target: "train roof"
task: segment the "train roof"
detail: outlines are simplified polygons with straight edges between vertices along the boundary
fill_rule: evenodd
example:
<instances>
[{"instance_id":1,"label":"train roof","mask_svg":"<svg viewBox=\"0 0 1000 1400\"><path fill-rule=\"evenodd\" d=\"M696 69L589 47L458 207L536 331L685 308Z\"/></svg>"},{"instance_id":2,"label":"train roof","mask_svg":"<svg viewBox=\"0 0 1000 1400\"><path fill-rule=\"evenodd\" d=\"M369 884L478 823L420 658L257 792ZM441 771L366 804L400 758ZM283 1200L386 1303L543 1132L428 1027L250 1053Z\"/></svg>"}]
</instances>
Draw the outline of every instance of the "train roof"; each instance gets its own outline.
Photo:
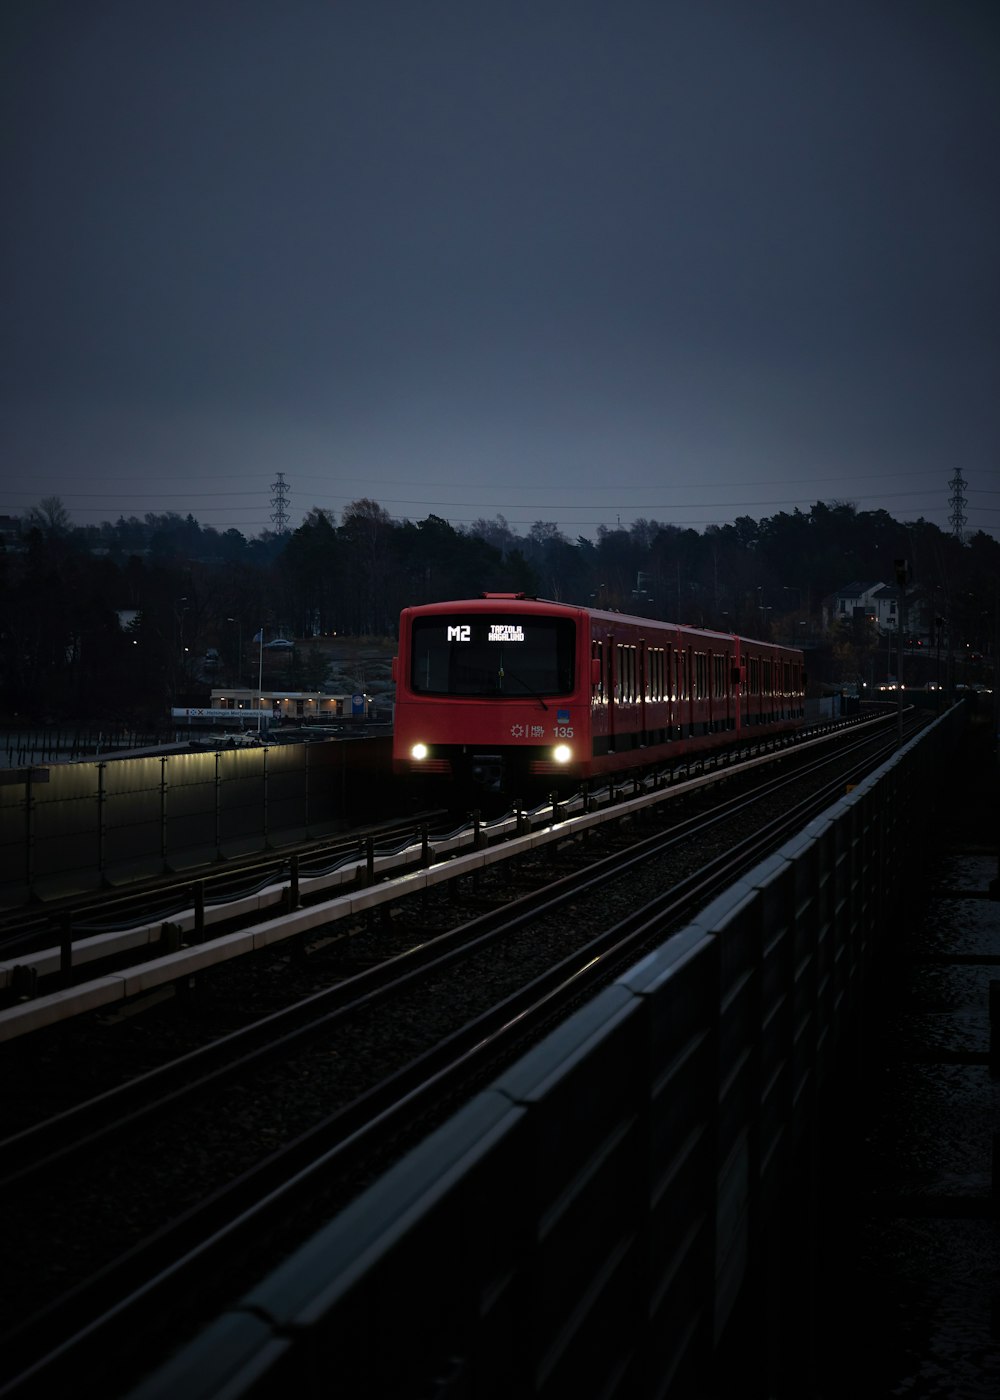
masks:
<instances>
[{"instance_id":1,"label":"train roof","mask_svg":"<svg viewBox=\"0 0 1000 1400\"><path fill-rule=\"evenodd\" d=\"M445 614L457 607L477 612L494 611L498 604L515 604L529 613L552 614L567 616L585 615L609 626L624 623L641 627L675 629L710 639L736 640L745 645L763 646L797 655L801 654L799 648L785 644L718 630L699 625L628 614L619 611L598 609L539 597L522 592L485 592L473 598L442 600L404 608L404 614Z\"/></svg>"}]
</instances>

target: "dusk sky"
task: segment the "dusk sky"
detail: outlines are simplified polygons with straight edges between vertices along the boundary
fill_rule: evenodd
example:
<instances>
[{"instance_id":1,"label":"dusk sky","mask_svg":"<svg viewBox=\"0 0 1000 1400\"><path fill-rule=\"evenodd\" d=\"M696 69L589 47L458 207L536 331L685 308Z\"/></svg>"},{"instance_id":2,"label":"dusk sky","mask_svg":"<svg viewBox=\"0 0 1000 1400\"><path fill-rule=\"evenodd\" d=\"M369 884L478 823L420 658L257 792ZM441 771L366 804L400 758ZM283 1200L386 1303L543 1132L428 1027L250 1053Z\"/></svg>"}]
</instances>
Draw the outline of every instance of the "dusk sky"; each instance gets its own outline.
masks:
<instances>
[{"instance_id":1,"label":"dusk sky","mask_svg":"<svg viewBox=\"0 0 1000 1400\"><path fill-rule=\"evenodd\" d=\"M967 526L1000 536L1000 2L986 0L110 0L6 0L3 45L3 367L0 412L0 515L59 496L78 525L168 510L253 537L272 526L272 483L283 473L292 528L315 506L339 515L349 501L371 496L397 520L443 516L458 527L502 514L517 533L551 520L571 539L641 518L697 528L836 500L950 528L950 477L964 474Z\"/></svg>"}]
</instances>

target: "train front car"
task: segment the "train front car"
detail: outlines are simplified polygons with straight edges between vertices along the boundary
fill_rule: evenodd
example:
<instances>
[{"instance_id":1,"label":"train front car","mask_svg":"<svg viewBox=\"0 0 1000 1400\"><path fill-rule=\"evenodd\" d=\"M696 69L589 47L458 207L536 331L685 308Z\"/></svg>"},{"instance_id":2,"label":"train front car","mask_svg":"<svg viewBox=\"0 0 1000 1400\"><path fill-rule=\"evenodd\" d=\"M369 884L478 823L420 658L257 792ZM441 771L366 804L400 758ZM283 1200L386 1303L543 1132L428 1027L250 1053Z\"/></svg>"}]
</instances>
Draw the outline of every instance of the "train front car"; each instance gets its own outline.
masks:
<instances>
[{"instance_id":1,"label":"train front car","mask_svg":"<svg viewBox=\"0 0 1000 1400\"><path fill-rule=\"evenodd\" d=\"M396 694L393 740L393 765L395 774L446 782L459 803L470 793L523 796L547 782L580 778L581 745L588 730L591 686L588 620L586 610L511 594L484 594L481 598L405 608L400 618L399 651L394 663Z\"/></svg>"}]
</instances>

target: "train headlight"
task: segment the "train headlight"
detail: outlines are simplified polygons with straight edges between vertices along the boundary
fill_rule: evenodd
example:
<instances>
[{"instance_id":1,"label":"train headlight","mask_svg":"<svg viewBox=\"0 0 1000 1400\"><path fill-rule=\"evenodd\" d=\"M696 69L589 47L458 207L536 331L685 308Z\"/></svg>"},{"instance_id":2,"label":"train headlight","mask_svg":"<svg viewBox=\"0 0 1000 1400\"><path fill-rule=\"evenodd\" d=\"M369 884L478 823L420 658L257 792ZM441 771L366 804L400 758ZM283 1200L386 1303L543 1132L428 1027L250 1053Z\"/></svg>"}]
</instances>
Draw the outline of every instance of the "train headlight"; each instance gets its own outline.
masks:
<instances>
[{"instance_id":1,"label":"train headlight","mask_svg":"<svg viewBox=\"0 0 1000 1400\"><path fill-rule=\"evenodd\" d=\"M572 759L572 751L568 745L560 744L553 750L553 757L555 761L560 764L566 764Z\"/></svg>"},{"instance_id":2,"label":"train headlight","mask_svg":"<svg viewBox=\"0 0 1000 1400\"><path fill-rule=\"evenodd\" d=\"M412 746L411 751L410 750L412 759L419 762L425 760L428 756L428 746L420 741Z\"/></svg>"}]
</instances>

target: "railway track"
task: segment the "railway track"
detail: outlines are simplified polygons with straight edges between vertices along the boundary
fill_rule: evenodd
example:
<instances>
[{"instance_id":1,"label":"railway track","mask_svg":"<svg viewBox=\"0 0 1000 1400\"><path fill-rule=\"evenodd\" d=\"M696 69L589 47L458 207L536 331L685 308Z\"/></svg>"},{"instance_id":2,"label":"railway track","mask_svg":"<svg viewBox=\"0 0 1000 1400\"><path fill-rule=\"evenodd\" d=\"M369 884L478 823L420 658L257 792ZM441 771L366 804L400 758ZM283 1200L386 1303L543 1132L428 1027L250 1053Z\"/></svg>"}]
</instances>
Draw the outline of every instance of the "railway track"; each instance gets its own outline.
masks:
<instances>
[{"instance_id":1,"label":"railway track","mask_svg":"<svg viewBox=\"0 0 1000 1400\"><path fill-rule=\"evenodd\" d=\"M537 850L519 864L539 888L512 900L507 865L471 892L476 900L497 898L495 906L469 919L444 888L417 916L453 926L433 937L402 933L406 948L286 1009L21 1132L0 1144L0 1172L7 1202L16 1201L4 1288L3 1395L74 1394L81 1365L108 1397L223 1303L353 1197L375 1175L581 1001L688 920L697 908L807 821L895 747L893 734L846 759L842 754L679 823L602 854L603 829L583 830L555 859L581 855L582 872L554 869ZM365 958L376 957L387 930L370 928ZM645 810L645 820L658 821L662 808Z\"/></svg>"},{"instance_id":2,"label":"railway track","mask_svg":"<svg viewBox=\"0 0 1000 1400\"><path fill-rule=\"evenodd\" d=\"M839 742L853 733L888 725L885 716L808 734L765 736L738 749L703 755L672 768L568 796L554 809L550 802L490 821L433 810L330 840L312 841L267 857L251 856L192 872L189 878L162 878L122 892L61 901L40 910L32 906L0 916L0 1010L61 990L95 982L103 973L116 973L173 953L183 946L204 944L259 923L267 908L279 917L283 910L307 909L328 900L333 891L360 891L400 871L521 833L551 825L554 820L617 804L625 797L677 785L697 775L728 778L783 755L789 758L812 742ZM105 990L105 1002L132 994L121 984ZM45 1021L44 1016L21 1018L28 1030ZM22 1031L0 1025L0 1040ZM59 1017L71 1013L68 1002L58 1009Z\"/></svg>"},{"instance_id":3,"label":"railway track","mask_svg":"<svg viewBox=\"0 0 1000 1400\"><path fill-rule=\"evenodd\" d=\"M182 876L174 875L138 882L127 889L54 900L43 906L32 904L0 913L0 961L29 955L58 944L68 935L77 939L137 924L171 920L192 906L195 891L203 909L223 908L254 892L298 878L308 880L337 869L346 864L360 864L418 838L425 829L430 836L443 834L455 824L446 811L434 810L334 837L304 842L266 856L257 854L228 859L223 865L196 868Z\"/></svg>"}]
</instances>

